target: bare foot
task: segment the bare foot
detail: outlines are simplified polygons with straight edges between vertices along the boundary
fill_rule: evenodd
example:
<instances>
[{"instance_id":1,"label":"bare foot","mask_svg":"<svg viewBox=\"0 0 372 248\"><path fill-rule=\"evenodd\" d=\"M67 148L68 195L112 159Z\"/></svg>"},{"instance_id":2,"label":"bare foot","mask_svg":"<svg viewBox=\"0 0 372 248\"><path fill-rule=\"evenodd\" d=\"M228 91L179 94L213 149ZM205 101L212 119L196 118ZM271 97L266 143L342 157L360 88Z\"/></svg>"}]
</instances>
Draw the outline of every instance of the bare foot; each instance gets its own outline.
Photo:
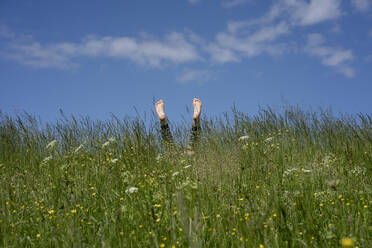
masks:
<instances>
[{"instance_id":1,"label":"bare foot","mask_svg":"<svg viewBox=\"0 0 372 248\"><path fill-rule=\"evenodd\" d=\"M166 116L164 112L164 104L163 100L159 100L159 101L155 103L155 108L158 116L161 122L165 122L166 120Z\"/></svg>"},{"instance_id":2,"label":"bare foot","mask_svg":"<svg viewBox=\"0 0 372 248\"><path fill-rule=\"evenodd\" d=\"M195 98L193 100L193 104L194 110L193 119L194 121L198 121L200 116L202 103L199 99Z\"/></svg>"}]
</instances>

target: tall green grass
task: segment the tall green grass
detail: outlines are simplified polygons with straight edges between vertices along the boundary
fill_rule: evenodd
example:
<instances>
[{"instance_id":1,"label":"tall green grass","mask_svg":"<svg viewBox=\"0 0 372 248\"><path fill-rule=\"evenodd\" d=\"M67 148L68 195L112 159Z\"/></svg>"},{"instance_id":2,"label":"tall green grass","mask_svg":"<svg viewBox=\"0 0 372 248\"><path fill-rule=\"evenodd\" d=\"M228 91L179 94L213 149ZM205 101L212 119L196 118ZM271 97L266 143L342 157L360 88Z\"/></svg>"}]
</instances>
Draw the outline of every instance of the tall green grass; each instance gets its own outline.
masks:
<instances>
[{"instance_id":1,"label":"tall green grass","mask_svg":"<svg viewBox=\"0 0 372 248\"><path fill-rule=\"evenodd\" d=\"M175 148L168 150L162 144L158 123L155 119L149 123L140 118L126 118L122 120L114 116L108 121L94 121L88 118L62 117L55 123L42 123L32 115L10 116L0 112L0 247L341 247L341 241L350 242L359 247L372 247L372 117L366 114L335 116L328 111L311 112L288 106L283 112L276 112L269 108L261 109L256 116L248 116L236 110L221 116L202 119L202 136L200 149L192 155L186 152L189 131L186 123L171 126L175 140Z\"/></svg>"}]
</instances>

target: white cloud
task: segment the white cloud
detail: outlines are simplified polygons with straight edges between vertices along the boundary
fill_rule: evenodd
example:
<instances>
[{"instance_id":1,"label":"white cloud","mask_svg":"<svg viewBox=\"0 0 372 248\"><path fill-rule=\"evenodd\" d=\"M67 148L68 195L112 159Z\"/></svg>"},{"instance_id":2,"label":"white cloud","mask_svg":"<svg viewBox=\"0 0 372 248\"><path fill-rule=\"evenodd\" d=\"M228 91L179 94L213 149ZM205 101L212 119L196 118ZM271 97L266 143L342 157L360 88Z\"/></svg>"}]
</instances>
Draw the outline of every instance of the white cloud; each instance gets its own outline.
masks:
<instances>
[{"instance_id":1,"label":"white cloud","mask_svg":"<svg viewBox=\"0 0 372 248\"><path fill-rule=\"evenodd\" d=\"M223 0L222 2L222 6L226 8L230 8L235 7L239 5L245 4L246 3L250 1L248 0Z\"/></svg>"},{"instance_id":2,"label":"white cloud","mask_svg":"<svg viewBox=\"0 0 372 248\"><path fill-rule=\"evenodd\" d=\"M351 2L354 8L359 11L364 12L368 11L369 10L371 5L372 5L372 1L370 0L351 0Z\"/></svg>"},{"instance_id":3,"label":"white cloud","mask_svg":"<svg viewBox=\"0 0 372 248\"><path fill-rule=\"evenodd\" d=\"M272 43L281 36L289 33L289 27L284 21L276 25L261 27L254 32L242 37L238 34L229 32L222 32L216 35L216 41L212 43L207 47L207 51L210 53L212 61L217 63L234 62L239 61L241 57L249 57L256 56L263 53L267 53L273 55L281 54L283 52L284 46L281 44Z\"/></svg>"},{"instance_id":4,"label":"white cloud","mask_svg":"<svg viewBox=\"0 0 372 248\"><path fill-rule=\"evenodd\" d=\"M206 51L210 54L211 58L212 61L221 64L229 62L239 62L240 60L238 56L235 52L228 48L224 48L214 43L212 43L206 47Z\"/></svg>"},{"instance_id":5,"label":"white cloud","mask_svg":"<svg viewBox=\"0 0 372 248\"><path fill-rule=\"evenodd\" d=\"M327 21L336 19L342 16L341 5L341 0L279 0L272 5L267 13L257 18L243 21L233 21L227 23L227 33L221 33L217 35L216 42L212 45L225 49L234 55L231 60L229 56L224 56L218 61L218 49L213 49L216 51L210 51L212 59L216 62L223 63L238 60L245 56L248 57L255 56L264 53L271 55L281 54L289 50L294 51L297 45L295 42L286 41L286 43L280 43L278 39L289 32L293 29L316 24ZM353 58L352 51L334 47L324 46L324 37L318 34L314 34L309 36L307 45L305 50L307 54L318 57L324 65L335 68L336 70L349 77L354 76L354 71L348 64ZM340 26L334 26L332 32L341 32ZM254 33L250 30L256 30Z\"/></svg>"},{"instance_id":6,"label":"white cloud","mask_svg":"<svg viewBox=\"0 0 372 248\"><path fill-rule=\"evenodd\" d=\"M283 6L278 4L274 4L266 14L258 18L244 21L231 21L227 23L227 28L229 32L234 33L235 33L244 29L244 28L248 28L253 26L262 25L266 25L271 23L276 19L281 16L282 16L284 10Z\"/></svg>"},{"instance_id":7,"label":"white cloud","mask_svg":"<svg viewBox=\"0 0 372 248\"><path fill-rule=\"evenodd\" d=\"M32 41L34 42L23 44L18 43L12 44L10 50L3 52L6 58L16 61L22 64L28 65L33 67L44 68L52 68L50 67L59 68L73 68L79 66L75 63L71 62L68 55L64 53L63 48L60 50L56 47L50 46L44 47L38 42Z\"/></svg>"},{"instance_id":8,"label":"white cloud","mask_svg":"<svg viewBox=\"0 0 372 248\"><path fill-rule=\"evenodd\" d=\"M294 24L303 25L311 25L319 23L325 21L335 19L341 16L341 0L310 0L310 2L303 0L281 0L280 4L284 11L288 12Z\"/></svg>"},{"instance_id":9,"label":"white cloud","mask_svg":"<svg viewBox=\"0 0 372 248\"><path fill-rule=\"evenodd\" d=\"M216 80L216 74L208 70L202 70L186 69L182 74L178 76L177 81L184 83L188 82L203 83L214 80Z\"/></svg>"},{"instance_id":10,"label":"white cloud","mask_svg":"<svg viewBox=\"0 0 372 248\"><path fill-rule=\"evenodd\" d=\"M290 21L291 25L300 25L304 26L308 25L312 25L326 21L335 19L339 18L342 14L341 7L341 0L312 0L308 1L304 0L279 0L272 5L267 13L261 17L254 19L246 21L232 22L228 23L228 29L232 32L236 31L239 29L247 27L254 25L261 25L271 23L278 19Z\"/></svg>"},{"instance_id":11,"label":"white cloud","mask_svg":"<svg viewBox=\"0 0 372 248\"><path fill-rule=\"evenodd\" d=\"M324 45L326 39L322 35L317 33L312 34L308 35L307 46L306 44L305 51L311 55L320 58L322 64L327 66L334 67L338 71L348 77L354 77L354 71L348 64L354 57L351 50L344 50L344 49L327 46Z\"/></svg>"},{"instance_id":12,"label":"white cloud","mask_svg":"<svg viewBox=\"0 0 372 248\"><path fill-rule=\"evenodd\" d=\"M48 67L63 68L76 67L77 65L73 60L77 57L112 57L129 60L139 64L157 67L172 63L185 63L201 59L195 46L185 38L183 34L174 32L167 35L163 40L151 39L143 39L141 40L129 37L102 37L104 38L91 37L84 39L79 43L58 43L43 45L34 40L24 41L12 38L8 42L8 47L1 52L8 58L12 59L20 63L40 68Z\"/></svg>"}]
</instances>

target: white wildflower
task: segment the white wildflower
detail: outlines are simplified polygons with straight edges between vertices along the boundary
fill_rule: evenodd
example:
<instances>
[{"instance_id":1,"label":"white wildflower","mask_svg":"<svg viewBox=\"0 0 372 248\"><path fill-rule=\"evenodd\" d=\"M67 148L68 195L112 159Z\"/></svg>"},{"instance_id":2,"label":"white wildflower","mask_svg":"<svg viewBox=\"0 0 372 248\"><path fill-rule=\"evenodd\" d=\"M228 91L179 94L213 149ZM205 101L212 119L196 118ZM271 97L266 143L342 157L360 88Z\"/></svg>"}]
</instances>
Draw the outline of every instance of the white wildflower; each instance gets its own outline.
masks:
<instances>
[{"instance_id":1,"label":"white wildflower","mask_svg":"<svg viewBox=\"0 0 372 248\"><path fill-rule=\"evenodd\" d=\"M119 160L116 158L111 160L112 163L115 163Z\"/></svg>"},{"instance_id":2,"label":"white wildflower","mask_svg":"<svg viewBox=\"0 0 372 248\"><path fill-rule=\"evenodd\" d=\"M160 154L158 154L156 158L157 161L160 161L162 159L162 155Z\"/></svg>"},{"instance_id":3,"label":"white wildflower","mask_svg":"<svg viewBox=\"0 0 372 248\"><path fill-rule=\"evenodd\" d=\"M178 171L177 171L173 173L172 176L173 177L177 176L179 173Z\"/></svg>"},{"instance_id":4,"label":"white wildflower","mask_svg":"<svg viewBox=\"0 0 372 248\"><path fill-rule=\"evenodd\" d=\"M134 193L138 191L138 188L136 187L130 187L125 191L127 194L131 194Z\"/></svg>"},{"instance_id":5,"label":"white wildflower","mask_svg":"<svg viewBox=\"0 0 372 248\"><path fill-rule=\"evenodd\" d=\"M366 168L357 166L355 167L351 170L351 173L357 176L365 176L366 172Z\"/></svg>"},{"instance_id":6,"label":"white wildflower","mask_svg":"<svg viewBox=\"0 0 372 248\"><path fill-rule=\"evenodd\" d=\"M111 137L109 140L110 144L111 143L116 141L114 137Z\"/></svg>"},{"instance_id":7,"label":"white wildflower","mask_svg":"<svg viewBox=\"0 0 372 248\"><path fill-rule=\"evenodd\" d=\"M296 168L293 168L285 170L283 174L285 175L289 175L290 173L294 171L298 171L298 169Z\"/></svg>"},{"instance_id":8,"label":"white wildflower","mask_svg":"<svg viewBox=\"0 0 372 248\"><path fill-rule=\"evenodd\" d=\"M102 146L102 148L108 147L107 146L111 143L109 141L105 142Z\"/></svg>"},{"instance_id":9,"label":"white wildflower","mask_svg":"<svg viewBox=\"0 0 372 248\"><path fill-rule=\"evenodd\" d=\"M305 173L310 173L312 170L305 169L301 170Z\"/></svg>"},{"instance_id":10,"label":"white wildflower","mask_svg":"<svg viewBox=\"0 0 372 248\"><path fill-rule=\"evenodd\" d=\"M187 165L187 166L182 167L185 169L186 169L190 167L191 167L191 165Z\"/></svg>"},{"instance_id":11,"label":"white wildflower","mask_svg":"<svg viewBox=\"0 0 372 248\"><path fill-rule=\"evenodd\" d=\"M51 142L47 144L46 148L49 149L54 148L56 146L57 142L57 140L55 140L51 141Z\"/></svg>"},{"instance_id":12,"label":"white wildflower","mask_svg":"<svg viewBox=\"0 0 372 248\"><path fill-rule=\"evenodd\" d=\"M52 159L52 156L47 156L49 157L44 158L42 162L45 163Z\"/></svg>"},{"instance_id":13,"label":"white wildflower","mask_svg":"<svg viewBox=\"0 0 372 248\"><path fill-rule=\"evenodd\" d=\"M82 144L74 150L75 153L79 152L83 147L85 145Z\"/></svg>"},{"instance_id":14,"label":"white wildflower","mask_svg":"<svg viewBox=\"0 0 372 248\"><path fill-rule=\"evenodd\" d=\"M186 153L186 155L191 156L195 154L195 152L190 150L187 150Z\"/></svg>"},{"instance_id":15,"label":"white wildflower","mask_svg":"<svg viewBox=\"0 0 372 248\"><path fill-rule=\"evenodd\" d=\"M268 137L270 138L266 138L265 141L265 142L269 142L273 140L273 137Z\"/></svg>"},{"instance_id":16,"label":"white wildflower","mask_svg":"<svg viewBox=\"0 0 372 248\"><path fill-rule=\"evenodd\" d=\"M241 141L246 140L250 138L250 136L246 135L244 136L242 136L237 140Z\"/></svg>"}]
</instances>

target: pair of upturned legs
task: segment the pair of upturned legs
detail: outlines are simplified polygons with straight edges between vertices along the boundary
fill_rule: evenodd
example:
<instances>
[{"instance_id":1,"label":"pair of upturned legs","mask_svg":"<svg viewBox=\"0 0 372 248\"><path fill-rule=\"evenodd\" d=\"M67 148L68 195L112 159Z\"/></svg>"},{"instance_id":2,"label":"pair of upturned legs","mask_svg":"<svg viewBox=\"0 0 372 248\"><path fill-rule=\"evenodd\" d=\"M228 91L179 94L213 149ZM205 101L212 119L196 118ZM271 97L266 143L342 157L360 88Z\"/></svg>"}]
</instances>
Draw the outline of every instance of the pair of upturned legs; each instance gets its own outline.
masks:
<instances>
[{"instance_id":1,"label":"pair of upturned legs","mask_svg":"<svg viewBox=\"0 0 372 248\"><path fill-rule=\"evenodd\" d=\"M194 110L193 117L193 124L191 130L190 142L189 149L191 150L195 150L198 146L200 142L200 116L202 103L199 99L195 98L193 100L193 106ZM155 105L155 108L160 121L161 127L161 133L163 140L166 144L167 146L171 146L173 143L173 138L169 128L167 118L164 111L164 104L163 100L159 100Z\"/></svg>"}]
</instances>

